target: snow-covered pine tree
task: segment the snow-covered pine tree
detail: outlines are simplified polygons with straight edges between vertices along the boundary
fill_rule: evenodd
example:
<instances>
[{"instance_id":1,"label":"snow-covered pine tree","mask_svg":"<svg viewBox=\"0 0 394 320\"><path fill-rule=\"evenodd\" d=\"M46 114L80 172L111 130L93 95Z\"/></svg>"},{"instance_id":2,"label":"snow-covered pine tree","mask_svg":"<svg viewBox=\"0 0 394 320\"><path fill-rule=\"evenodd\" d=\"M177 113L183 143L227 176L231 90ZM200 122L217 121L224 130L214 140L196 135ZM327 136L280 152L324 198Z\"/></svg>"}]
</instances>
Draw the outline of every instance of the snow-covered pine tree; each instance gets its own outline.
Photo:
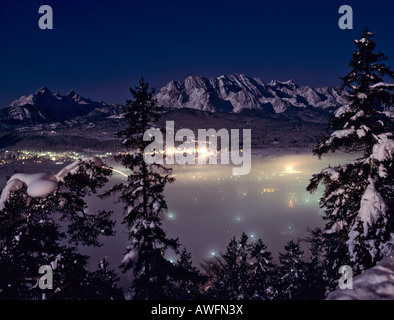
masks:
<instances>
[{"instance_id":1,"label":"snow-covered pine tree","mask_svg":"<svg viewBox=\"0 0 394 320\"><path fill-rule=\"evenodd\" d=\"M215 256L203 261L201 265L204 271L204 276L205 274L207 280L204 289L204 298L206 299L215 300L226 299L225 297L227 296L226 289L222 284L222 279L223 271L225 267L224 262L221 256Z\"/></svg>"},{"instance_id":2,"label":"snow-covered pine tree","mask_svg":"<svg viewBox=\"0 0 394 320\"><path fill-rule=\"evenodd\" d=\"M325 296L332 288L329 287L328 275L329 263L327 262L326 255L327 252L326 243L324 236L324 231L320 228L310 229L308 228L309 235L306 239L302 240L308 244L309 244L309 250L310 256L309 260L306 264L307 287L306 290L306 298L310 300L322 300Z\"/></svg>"},{"instance_id":3,"label":"snow-covered pine tree","mask_svg":"<svg viewBox=\"0 0 394 320\"><path fill-rule=\"evenodd\" d=\"M89 272L87 279L87 288L89 297L94 297L95 300L124 300L124 296L122 290L116 285L119 280L119 276L115 273L113 269L109 269L109 263L106 257L100 261L97 268L94 272Z\"/></svg>"},{"instance_id":4,"label":"snow-covered pine tree","mask_svg":"<svg viewBox=\"0 0 394 320\"><path fill-rule=\"evenodd\" d=\"M252 244L250 252L251 283L249 288L250 292L250 298L258 300L271 300L275 299L277 295L277 291L275 287L274 278L275 272L275 265L270 261L272 260L271 253L267 251L267 247L261 239L259 239L254 243Z\"/></svg>"},{"instance_id":5,"label":"snow-covered pine tree","mask_svg":"<svg viewBox=\"0 0 394 320\"><path fill-rule=\"evenodd\" d=\"M284 246L286 253L279 253L279 257L280 265L278 268L278 273L279 281L278 285L279 289L279 298L285 300L296 300L305 299L306 281L307 281L306 272L306 266L303 260L302 261L303 252L300 248L299 243L291 240Z\"/></svg>"},{"instance_id":6,"label":"snow-covered pine tree","mask_svg":"<svg viewBox=\"0 0 394 320\"><path fill-rule=\"evenodd\" d=\"M180 253L176 265L177 270L175 278L176 282L176 292L177 298L182 300L199 299L203 297L202 288L206 280L206 278L197 268L193 266L192 261L191 254L184 248Z\"/></svg>"},{"instance_id":7,"label":"snow-covered pine tree","mask_svg":"<svg viewBox=\"0 0 394 320\"><path fill-rule=\"evenodd\" d=\"M89 214L85 212L87 207L84 198L95 193L97 188L103 187L111 171L82 162L76 174L65 176L64 181L59 182L57 190L45 197L29 197L24 186L19 190L11 192L4 208L0 212L0 299L119 299L123 297L121 290L116 286L117 278L113 277L98 279L99 272L89 272L88 267L88 256L78 253L78 244L90 246L100 246L99 235L112 235L114 223L110 218L110 212L101 211L97 214ZM41 290L38 284L39 276L39 268L44 265L50 265L53 270L53 289ZM106 271L113 273L107 267ZM59 219L63 221L61 227Z\"/></svg>"},{"instance_id":8,"label":"snow-covered pine tree","mask_svg":"<svg viewBox=\"0 0 394 320\"><path fill-rule=\"evenodd\" d=\"M360 40L354 40L356 48L349 65L352 69L343 79L343 87L349 91L348 104L338 109L330 122L330 127L334 130L331 135L322 139L314 151L319 157L331 151L357 152L360 156L356 160L339 166L326 168L313 176L307 189L311 191L315 191L320 183L325 184L325 190L320 202L325 211L326 228L325 237L329 243L328 256L331 266L330 270L336 273L341 265L350 263L356 273L375 265L390 248L393 229L393 195L394 167L393 163L394 145L393 123L394 85L384 83L385 79L394 77L394 73L383 62L388 59L383 53L375 52L376 44L372 33L366 28Z\"/></svg>"},{"instance_id":9,"label":"snow-covered pine tree","mask_svg":"<svg viewBox=\"0 0 394 320\"><path fill-rule=\"evenodd\" d=\"M117 157L125 168L130 169L132 173L128 177L127 182L116 185L103 195L104 197L113 194L119 194L119 199L124 205L124 217L123 222L128 228L130 243L123 258L121 266L123 272L131 271L133 280L130 289L130 297L137 300L164 299L177 298L175 281L176 271L176 266L164 257L167 250L172 250L178 253L179 245L178 239L169 239L162 227L163 217L167 209L167 205L164 195L164 189L167 184L173 182L172 170L159 164L147 164L144 159L144 149L152 142L143 140L144 133L153 126L160 118L162 109L154 97L155 89L149 89L149 85L142 77L138 85L135 89L129 88L134 100L127 100L123 109L124 117L128 124L127 128L119 132L119 137L123 138L123 146L129 151Z\"/></svg>"},{"instance_id":10,"label":"snow-covered pine tree","mask_svg":"<svg viewBox=\"0 0 394 320\"><path fill-rule=\"evenodd\" d=\"M241 236L240 240L236 240L234 236L226 247L226 252L219 257L215 257L213 261L206 261L203 265L209 279L208 283L209 289L207 293L208 298L214 299L239 300L248 299L250 295L250 289L249 291L251 271L250 273L250 246L247 235L244 232Z\"/></svg>"},{"instance_id":11,"label":"snow-covered pine tree","mask_svg":"<svg viewBox=\"0 0 394 320\"><path fill-rule=\"evenodd\" d=\"M243 232L238 243L238 259L237 263L238 273L238 280L237 282L238 294L236 298L238 300L244 300L249 298L250 294L250 289L249 291L251 277L250 266L250 252L251 246L248 241L248 236Z\"/></svg>"},{"instance_id":12,"label":"snow-covered pine tree","mask_svg":"<svg viewBox=\"0 0 394 320\"><path fill-rule=\"evenodd\" d=\"M238 252L238 241L233 237L228 244L226 248L226 252L218 257L214 256L212 260L208 260L202 265L209 279L208 288L206 294L209 299L228 300L235 300L238 294L238 287L236 283L238 278L237 262Z\"/></svg>"}]
</instances>

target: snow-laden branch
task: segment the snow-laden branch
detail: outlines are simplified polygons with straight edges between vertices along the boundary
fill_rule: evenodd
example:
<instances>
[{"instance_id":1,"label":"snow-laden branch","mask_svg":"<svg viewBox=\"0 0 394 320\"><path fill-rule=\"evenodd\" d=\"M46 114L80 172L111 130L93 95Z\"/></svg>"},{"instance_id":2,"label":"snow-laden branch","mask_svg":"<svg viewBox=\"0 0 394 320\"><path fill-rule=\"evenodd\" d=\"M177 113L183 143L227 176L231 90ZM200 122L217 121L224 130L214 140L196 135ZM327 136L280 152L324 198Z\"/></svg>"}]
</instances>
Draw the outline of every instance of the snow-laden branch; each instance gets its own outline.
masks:
<instances>
[{"instance_id":1,"label":"snow-laden branch","mask_svg":"<svg viewBox=\"0 0 394 320\"><path fill-rule=\"evenodd\" d=\"M21 173L14 174L8 181L1 194L0 199L0 210L2 210L12 191L20 190L23 186L27 187L27 194L32 197L45 197L56 190L59 182L63 182L65 177L69 174L73 175L76 173L81 163L87 163L92 162L94 166L100 167L104 164L101 159L97 157L84 157L66 166L55 175L52 175L44 173L27 174Z\"/></svg>"},{"instance_id":2,"label":"snow-laden branch","mask_svg":"<svg viewBox=\"0 0 394 320\"><path fill-rule=\"evenodd\" d=\"M394 159L393 158L394 152L394 141L391 137L393 136L392 133L384 133L373 137L377 140L377 142L373 147L372 153L369 158L375 159L381 162Z\"/></svg>"},{"instance_id":3,"label":"snow-laden branch","mask_svg":"<svg viewBox=\"0 0 394 320\"><path fill-rule=\"evenodd\" d=\"M369 87L373 89L378 88L385 88L394 89L394 84L390 84L382 82L378 82L380 83L375 84Z\"/></svg>"},{"instance_id":4,"label":"snow-laden branch","mask_svg":"<svg viewBox=\"0 0 394 320\"><path fill-rule=\"evenodd\" d=\"M355 253L355 248L359 243L359 237L368 237L369 228L374 225L381 217L385 217L386 213L389 209L380 193L376 189L374 179L369 178L369 183L361 199L360 206L357 216L349 232L349 239L346 243L351 257L351 261L355 261L357 257ZM369 252L374 259L377 256L378 250L372 241L367 241L370 247ZM361 223L361 231L359 228Z\"/></svg>"}]
</instances>

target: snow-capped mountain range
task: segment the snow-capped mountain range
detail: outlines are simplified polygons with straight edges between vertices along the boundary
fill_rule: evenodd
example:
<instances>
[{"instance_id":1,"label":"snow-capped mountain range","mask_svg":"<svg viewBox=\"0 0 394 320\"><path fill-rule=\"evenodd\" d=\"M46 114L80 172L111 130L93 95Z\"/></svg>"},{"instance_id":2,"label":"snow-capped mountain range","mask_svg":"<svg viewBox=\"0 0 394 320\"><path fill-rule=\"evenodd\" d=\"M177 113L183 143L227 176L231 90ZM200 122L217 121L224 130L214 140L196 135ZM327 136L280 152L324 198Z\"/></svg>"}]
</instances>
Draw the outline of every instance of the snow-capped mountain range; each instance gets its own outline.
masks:
<instances>
[{"instance_id":1,"label":"snow-capped mountain range","mask_svg":"<svg viewBox=\"0 0 394 320\"><path fill-rule=\"evenodd\" d=\"M162 88L156 96L160 104L168 108L188 108L211 112L239 113L245 110L254 110L273 114L291 112L304 112L303 109L332 111L346 103L346 92L339 88L328 87L318 88L312 88L308 86L299 86L291 80L285 82L273 81L266 83L259 79L239 74L237 75L223 76L216 78L206 78L198 76L189 77L182 81L172 81ZM53 93L47 87L42 87L36 93L21 97L13 102L7 107L0 110L0 124L11 125L24 125L62 122L80 117L84 117L90 120L99 119L106 117L119 117L122 113L120 105L108 103L102 101L98 102L82 97L73 91L64 96L58 93Z\"/></svg>"},{"instance_id":2,"label":"snow-capped mountain range","mask_svg":"<svg viewBox=\"0 0 394 320\"><path fill-rule=\"evenodd\" d=\"M260 78L252 78L242 74L223 76L216 78L207 78L196 76L186 78L184 81L172 81L162 88L157 95L158 101L166 107L199 109L203 111L218 112L227 112L238 113L245 109L249 109L265 111L276 113L282 113L293 107L299 108L312 107L323 109L336 109L346 103L346 91L340 88L329 87L317 88L312 88L308 86L299 86L291 80L284 82L274 80L268 83L264 83Z\"/></svg>"},{"instance_id":3,"label":"snow-capped mountain range","mask_svg":"<svg viewBox=\"0 0 394 320\"><path fill-rule=\"evenodd\" d=\"M42 123L61 122L82 116L97 117L110 116L120 114L120 106L103 102L97 102L82 97L72 90L67 95L63 96L58 93L53 93L47 87L42 87L33 94L21 97L13 102L7 107L0 110L0 122L12 125L24 124L22 125Z\"/></svg>"}]
</instances>

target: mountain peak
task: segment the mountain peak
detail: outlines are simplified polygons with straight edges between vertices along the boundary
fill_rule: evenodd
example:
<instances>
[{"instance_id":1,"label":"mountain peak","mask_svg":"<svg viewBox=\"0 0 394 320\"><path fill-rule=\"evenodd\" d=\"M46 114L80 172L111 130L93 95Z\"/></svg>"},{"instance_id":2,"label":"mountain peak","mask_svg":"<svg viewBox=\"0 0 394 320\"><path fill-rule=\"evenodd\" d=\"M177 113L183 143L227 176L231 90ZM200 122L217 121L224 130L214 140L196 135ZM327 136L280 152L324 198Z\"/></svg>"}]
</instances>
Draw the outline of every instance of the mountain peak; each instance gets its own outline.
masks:
<instances>
[{"instance_id":1,"label":"mountain peak","mask_svg":"<svg viewBox=\"0 0 394 320\"><path fill-rule=\"evenodd\" d=\"M35 94L37 95L40 94L52 94L52 92L45 86L43 86L37 90Z\"/></svg>"},{"instance_id":2,"label":"mountain peak","mask_svg":"<svg viewBox=\"0 0 394 320\"><path fill-rule=\"evenodd\" d=\"M81 96L73 90L71 90L67 95L66 97L73 100L74 101L78 103L88 103L92 101L89 99L87 99Z\"/></svg>"},{"instance_id":3,"label":"mountain peak","mask_svg":"<svg viewBox=\"0 0 394 320\"><path fill-rule=\"evenodd\" d=\"M72 98L75 96L80 96L73 90L71 90L67 95L67 97Z\"/></svg>"},{"instance_id":4,"label":"mountain peak","mask_svg":"<svg viewBox=\"0 0 394 320\"><path fill-rule=\"evenodd\" d=\"M285 82L282 83L284 84L295 85L295 81L294 83L293 79L291 79Z\"/></svg>"},{"instance_id":5,"label":"mountain peak","mask_svg":"<svg viewBox=\"0 0 394 320\"><path fill-rule=\"evenodd\" d=\"M69 91L69 93L67 95L67 96L72 95L74 95L76 92L73 90Z\"/></svg>"},{"instance_id":6,"label":"mountain peak","mask_svg":"<svg viewBox=\"0 0 394 320\"><path fill-rule=\"evenodd\" d=\"M269 83L269 85L275 85L279 84L286 85L295 85L295 83L293 79L289 79L291 80L283 81L275 80L271 80Z\"/></svg>"},{"instance_id":7,"label":"mountain peak","mask_svg":"<svg viewBox=\"0 0 394 320\"><path fill-rule=\"evenodd\" d=\"M236 73L238 74L233 74L232 77L241 78L239 79L243 79L250 78L246 75L241 73Z\"/></svg>"}]
</instances>

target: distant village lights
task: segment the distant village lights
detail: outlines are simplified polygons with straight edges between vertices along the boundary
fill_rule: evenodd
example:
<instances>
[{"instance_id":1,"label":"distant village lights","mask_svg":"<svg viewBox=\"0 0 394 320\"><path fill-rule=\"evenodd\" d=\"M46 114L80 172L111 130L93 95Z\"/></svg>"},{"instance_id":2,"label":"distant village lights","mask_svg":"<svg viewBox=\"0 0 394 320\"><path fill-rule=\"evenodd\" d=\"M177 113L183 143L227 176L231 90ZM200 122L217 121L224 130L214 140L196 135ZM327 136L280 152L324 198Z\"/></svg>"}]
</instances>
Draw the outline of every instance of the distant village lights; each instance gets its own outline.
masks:
<instances>
[{"instance_id":1,"label":"distant village lights","mask_svg":"<svg viewBox=\"0 0 394 320\"><path fill-rule=\"evenodd\" d=\"M287 165L289 166L286 166L284 173L291 174L301 173L301 171L297 170L294 169L292 165Z\"/></svg>"},{"instance_id":2,"label":"distant village lights","mask_svg":"<svg viewBox=\"0 0 394 320\"><path fill-rule=\"evenodd\" d=\"M230 160L235 165L242 165L239 167L233 167L232 171L233 175L248 175L251 169L251 129L243 129L243 134L241 139L239 129L234 129L228 130L223 128L217 131L214 129L198 129L198 139L197 141L194 132L190 129L182 128L175 133L174 125L174 121L166 121L165 145L163 134L160 129L154 128L149 129L145 132L143 137L144 141L153 141L144 149L144 159L147 164L196 164L201 165L218 163L218 154L220 154L220 164L229 164ZM218 150L218 140L220 137L220 153ZM177 147L175 147L175 142L182 143ZM240 146L242 141L242 149Z\"/></svg>"}]
</instances>

